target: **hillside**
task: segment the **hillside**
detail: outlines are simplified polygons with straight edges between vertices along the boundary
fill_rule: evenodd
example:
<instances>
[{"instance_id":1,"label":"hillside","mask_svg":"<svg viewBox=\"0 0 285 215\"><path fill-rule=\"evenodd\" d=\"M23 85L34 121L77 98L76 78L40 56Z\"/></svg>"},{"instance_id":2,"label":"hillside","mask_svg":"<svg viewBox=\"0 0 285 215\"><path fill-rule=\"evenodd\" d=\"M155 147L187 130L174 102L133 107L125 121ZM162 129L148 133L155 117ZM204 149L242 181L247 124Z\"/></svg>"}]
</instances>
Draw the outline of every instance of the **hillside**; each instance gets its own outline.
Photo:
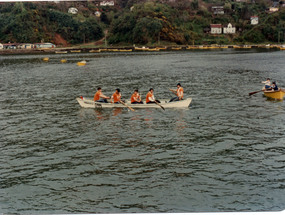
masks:
<instances>
[{"instance_id":1,"label":"hillside","mask_svg":"<svg viewBox=\"0 0 285 215\"><path fill-rule=\"evenodd\" d=\"M246 2L240 2L229 0L162 0L158 1L144 0L116 0L114 6L99 6L100 1L96 1L62 2L58 3L50 2L42 2L34 3L28 2L0 3L0 43L14 42L23 43L51 42L60 45L65 46L90 42L98 40L104 37L104 30L108 33L107 38L109 44L123 44L131 45L136 44L147 45L170 44L205 44L262 43L272 43L285 42L284 34L285 32L285 7L281 7L285 2L274 2L270 0L243 0ZM230 22L236 29L235 34L228 34L214 35L209 33L210 28L210 24L217 24L226 25ZM250 21L251 16L258 16L258 25L252 25ZM67 13L71 7L77 8L78 13L74 14ZM273 6L280 11L270 13L268 9ZM217 7L222 8L223 14L214 10L213 7Z\"/></svg>"}]
</instances>

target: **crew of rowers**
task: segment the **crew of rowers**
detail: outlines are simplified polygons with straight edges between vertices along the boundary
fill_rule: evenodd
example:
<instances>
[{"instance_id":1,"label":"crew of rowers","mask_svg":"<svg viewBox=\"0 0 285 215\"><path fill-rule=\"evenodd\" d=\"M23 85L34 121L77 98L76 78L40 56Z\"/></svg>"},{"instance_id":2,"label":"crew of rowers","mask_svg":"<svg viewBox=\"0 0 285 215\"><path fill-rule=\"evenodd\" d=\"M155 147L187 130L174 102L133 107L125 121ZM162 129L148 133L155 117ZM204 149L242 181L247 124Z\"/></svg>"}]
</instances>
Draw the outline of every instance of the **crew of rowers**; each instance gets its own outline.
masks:
<instances>
[{"instance_id":1,"label":"crew of rowers","mask_svg":"<svg viewBox=\"0 0 285 215\"><path fill-rule=\"evenodd\" d=\"M102 90L100 86L99 88L98 86L97 91L94 96L94 101L99 102L108 103L107 99L110 99L110 102L118 104L118 103L122 103L121 98L122 97L121 94L120 89L116 89L115 93L110 97L106 96L102 93ZM183 99L183 94L184 92L182 87L180 83L177 84L177 88L176 90L172 89L170 89L175 95L176 93L176 97L172 98L169 102L171 102L178 101ZM150 88L146 96L146 101L145 99L146 104L159 103L160 103L160 101L155 99L154 95L154 91L153 88ZM131 97L131 104L143 104L143 102L139 93L138 89L135 89Z\"/></svg>"},{"instance_id":2,"label":"crew of rowers","mask_svg":"<svg viewBox=\"0 0 285 215\"><path fill-rule=\"evenodd\" d=\"M271 83L270 78L268 78L266 79L268 80L261 82L265 84L265 85L262 90L269 91L278 91L279 89L275 81L272 82L272 86Z\"/></svg>"}]
</instances>

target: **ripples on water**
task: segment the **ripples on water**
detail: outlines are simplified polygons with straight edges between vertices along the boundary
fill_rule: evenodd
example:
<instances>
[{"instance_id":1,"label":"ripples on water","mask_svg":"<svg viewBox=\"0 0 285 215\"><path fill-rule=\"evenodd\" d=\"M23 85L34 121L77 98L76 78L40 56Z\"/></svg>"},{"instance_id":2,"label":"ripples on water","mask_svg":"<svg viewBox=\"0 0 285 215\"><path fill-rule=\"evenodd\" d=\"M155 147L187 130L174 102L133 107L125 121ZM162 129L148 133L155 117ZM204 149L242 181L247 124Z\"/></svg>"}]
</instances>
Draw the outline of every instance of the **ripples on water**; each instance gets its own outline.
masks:
<instances>
[{"instance_id":1,"label":"ripples on water","mask_svg":"<svg viewBox=\"0 0 285 215\"><path fill-rule=\"evenodd\" d=\"M284 209L285 168L284 125L285 120L284 103L266 99L260 94L249 97L247 93L258 90L263 86L259 83L267 77L277 80L280 86L285 86L284 57L285 52L268 52L223 50L219 51L142 53L50 55L50 62L44 63L41 55L7 56L0 56L0 104L1 146L0 193L0 213L79 213L167 212L222 211L259 211ZM109 95L119 86L125 98L129 98L133 89L138 87L144 96L150 87L154 87L156 98L171 98L169 87L175 88L176 82L181 82L188 97L194 98L190 108L173 110L147 109L131 112L126 109L96 110L80 108L75 99L78 96L92 97L98 86L102 86L105 94ZM76 62L84 59L88 62L86 67L77 67ZM66 58L69 63L63 64L59 63L61 58Z\"/></svg>"}]
</instances>

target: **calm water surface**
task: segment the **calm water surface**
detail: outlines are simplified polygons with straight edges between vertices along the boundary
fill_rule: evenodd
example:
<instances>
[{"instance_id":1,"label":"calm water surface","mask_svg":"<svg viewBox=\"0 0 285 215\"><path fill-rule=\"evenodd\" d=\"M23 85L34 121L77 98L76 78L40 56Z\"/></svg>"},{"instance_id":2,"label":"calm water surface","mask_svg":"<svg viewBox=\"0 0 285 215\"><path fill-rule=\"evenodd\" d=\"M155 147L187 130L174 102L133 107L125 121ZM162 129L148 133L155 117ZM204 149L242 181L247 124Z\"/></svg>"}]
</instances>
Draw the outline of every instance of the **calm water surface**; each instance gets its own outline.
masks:
<instances>
[{"instance_id":1,"label":"calm water surface","mask_svg":"<svg viewBox=\"0 0 285 215\"><path fill-rule=\"evenodd\" d=\"M198 51L186 52L86 54L0 56L0 124L1 128L0 145L0 213L81 213L171 212L234 211L254 211L281 210L285 208L285 106L283 101L274 101L266 99L261 93L250 97L247 93L261 89L263 81L268 77L278 81L279 86L285 87L285 52L280 51L266 52L255 50L244 51L224 50L222 51ZM145 109L131 112L126 109L81 109L74 98L80 96L93 97L97 87L101 85L106 95L111 95L116 88L120 88L124 97L129 99L134 88L139 88L144 98L150 86L154 88L156 98L170 98L174 95L167 89L174 88L179 81L184 88L185 96L194 98L191 107L184 109L163 110L159 109ZM87 63L86 67L77 67L75 62L86 59ZM40 60L44 57L50 57L50 61L46 63ZM68 59L66 64L59 63L62 58Z\"/></svg>"}]
</instances>

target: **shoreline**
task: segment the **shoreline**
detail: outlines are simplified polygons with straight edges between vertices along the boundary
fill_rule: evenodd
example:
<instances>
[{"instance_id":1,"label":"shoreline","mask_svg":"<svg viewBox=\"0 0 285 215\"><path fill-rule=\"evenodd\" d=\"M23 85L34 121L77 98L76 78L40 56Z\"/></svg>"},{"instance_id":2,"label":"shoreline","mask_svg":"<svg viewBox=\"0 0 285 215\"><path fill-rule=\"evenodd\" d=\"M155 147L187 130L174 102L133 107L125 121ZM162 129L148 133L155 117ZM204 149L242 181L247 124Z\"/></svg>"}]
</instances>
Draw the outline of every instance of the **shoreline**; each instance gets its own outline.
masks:
<instances>
[{"instance_id":1,"label":"shoreline","mask_svg":"<svg viewBox=\"0 0 285 215\"><path fill-rule=\"evenodd\" d=\"M151 51L171 51L194 50L218 49L225 49L229 48L234 49L248 49L255 48L270 49L274 49L285 50L284 45L267 45L261 44L259 45L188 45L166 46L152 46L146 47L148 46L133 47L127 46L109 47L111 46L105 47L83 48L79 47L72 47L59 48L41 49L0 49L0 55L11 55L32 54L56 54L79 53L89 53L112 52L128 52Z\"/></svg>"}]
</instances>

